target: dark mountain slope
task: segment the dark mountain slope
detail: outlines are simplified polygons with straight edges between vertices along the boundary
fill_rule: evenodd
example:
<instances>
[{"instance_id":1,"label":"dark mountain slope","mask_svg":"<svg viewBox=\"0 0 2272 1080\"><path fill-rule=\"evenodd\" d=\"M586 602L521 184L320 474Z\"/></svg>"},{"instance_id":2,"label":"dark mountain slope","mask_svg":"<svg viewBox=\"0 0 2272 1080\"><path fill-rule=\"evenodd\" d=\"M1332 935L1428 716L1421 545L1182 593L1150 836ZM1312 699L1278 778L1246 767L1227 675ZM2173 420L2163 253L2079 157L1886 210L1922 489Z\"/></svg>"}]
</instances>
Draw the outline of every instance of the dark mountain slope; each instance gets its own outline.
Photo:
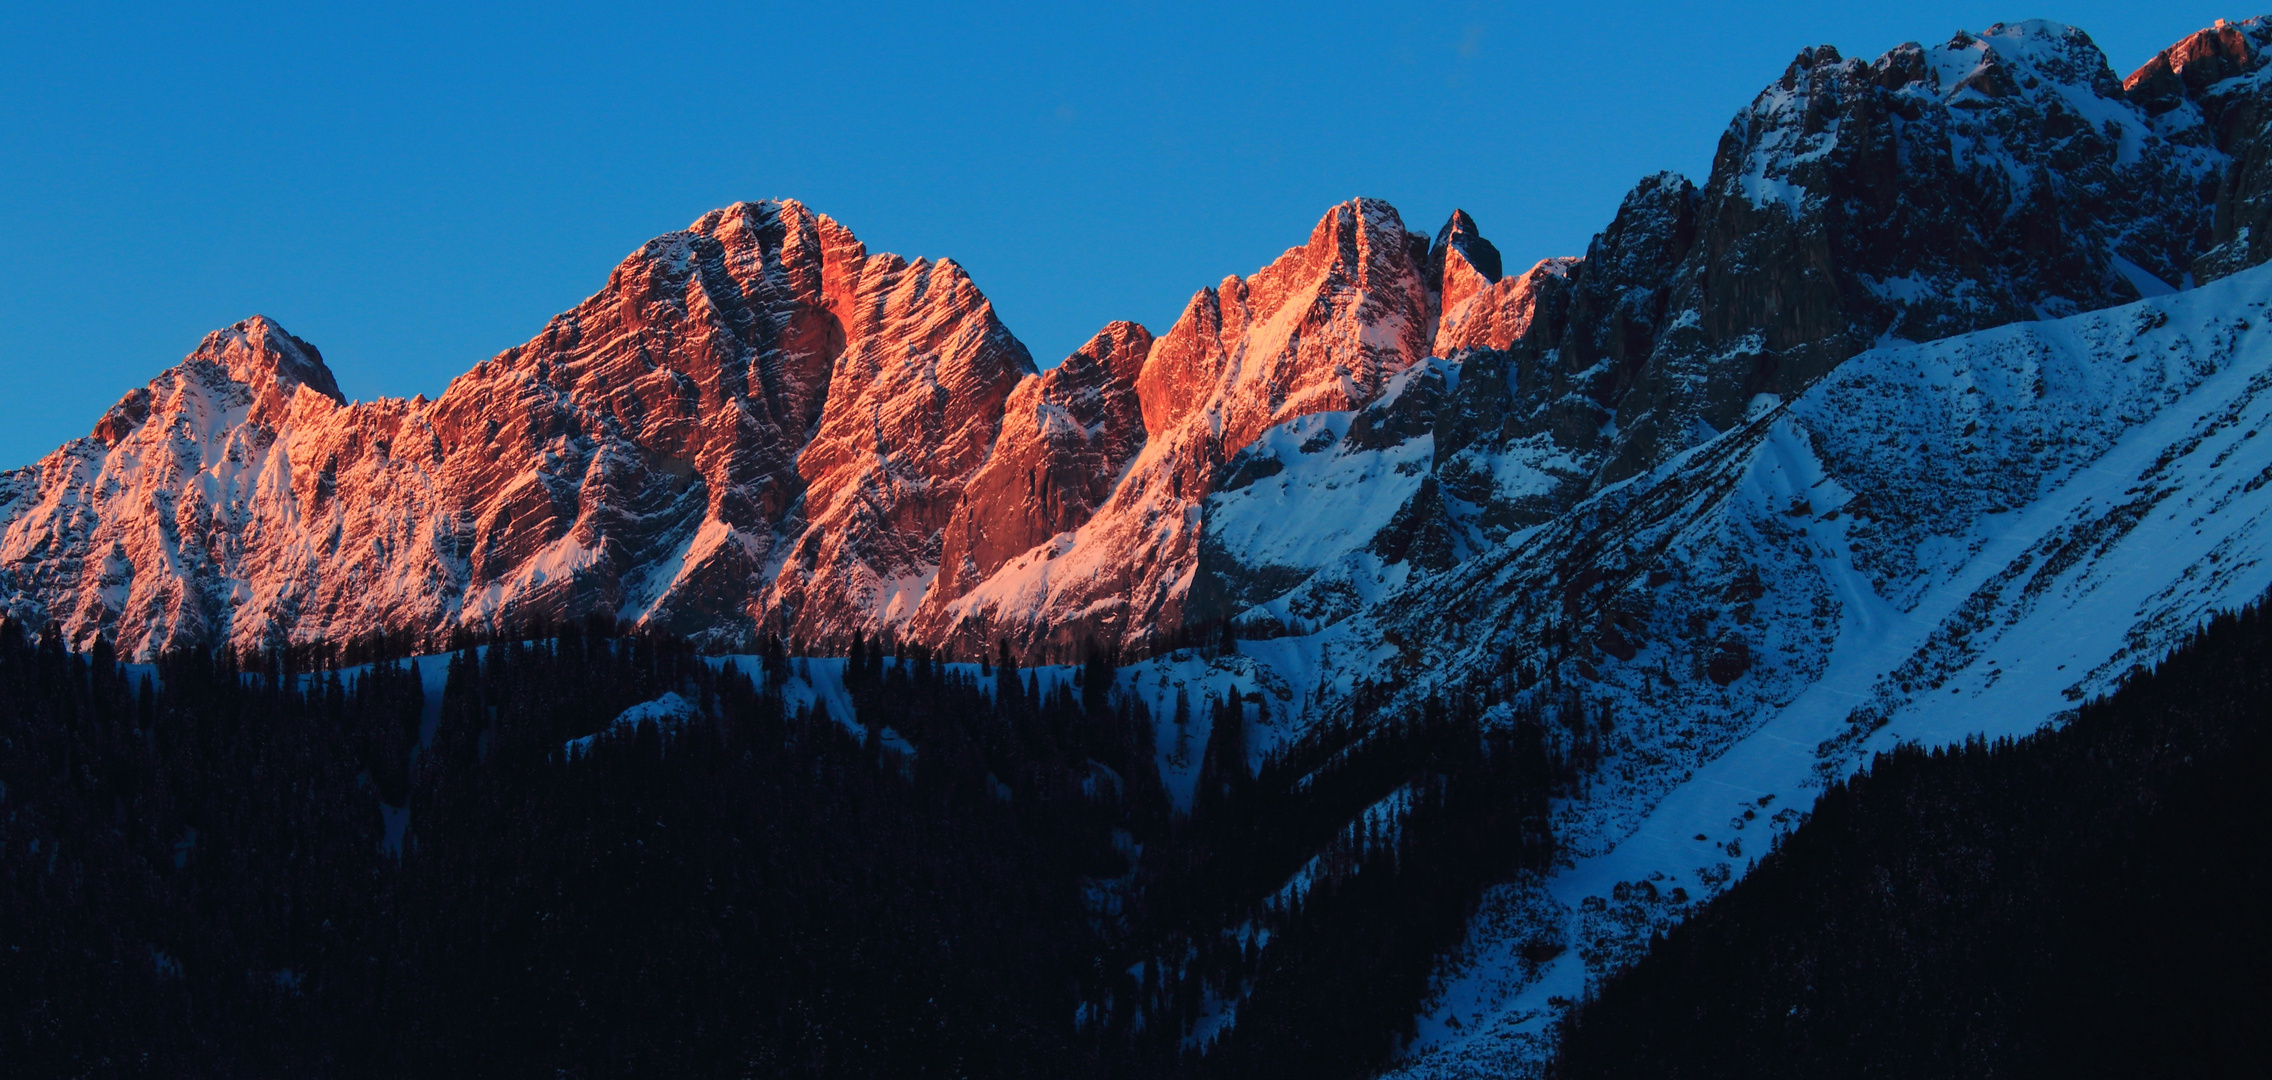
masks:
<instances>
[{"instance_id":1,"label":"dark mountain slope","mask_svg":"<svg viewBox=\"0 0 2272 1080\"><path fill-rule=\"evenodd\" d=\"M2059 728L2016 741L1882 754L1867 773L1824 794L1811 818L1743 880L1605 984L1566 1031L1560 1072L1568 1078L1646 1077L2259 1076L2272 1045L2272 930L2262 916L2272 876L2272 814L2263 797L2263 778L2272 767L2272 617L2262 605L2214 623L2164 663Z\"/></svg>"}]
</instances>

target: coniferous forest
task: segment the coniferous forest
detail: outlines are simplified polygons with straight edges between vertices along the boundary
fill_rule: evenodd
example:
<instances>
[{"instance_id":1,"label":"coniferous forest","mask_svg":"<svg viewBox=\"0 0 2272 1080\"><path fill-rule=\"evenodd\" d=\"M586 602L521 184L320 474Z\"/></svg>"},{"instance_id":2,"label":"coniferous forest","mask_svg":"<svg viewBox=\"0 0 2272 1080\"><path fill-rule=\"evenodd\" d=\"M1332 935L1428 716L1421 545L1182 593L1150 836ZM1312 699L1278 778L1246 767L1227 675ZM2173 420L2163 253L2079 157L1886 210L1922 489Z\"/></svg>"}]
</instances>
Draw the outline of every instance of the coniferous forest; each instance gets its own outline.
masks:
<instances>
[{"instance_id":1,"label":"coniferous forest","mask_svg":"<svg viewBox=\"0 0 2272 1080\"><path fill-rule=\"evenodd\" d=\"M1179 815L1160 786L1153 721L1141 705L1109 693L1112 663L1093 653L1074 686L1045 684L1005 662L976 675L874 642L855 644L844 676L858 716L786 706L777 692L794 662L773 642L754 672L705 660L680 643L594 624L454 651L436 711L408 663L305 649L254 656L179 654L140 672L17 625L0 626L0 1072L31 1076L1268 1076L1360 1076L1385 1063L1408 1031L1434 957L1456 940L1485 885L1550 857L1544 798L1554 769L1535 724L1492 730L1450 707L1319 732L1249 772L1246 702L1217 700L1195 808ZM685 703L680 716L611 724L627 708L669 694ZM1231 997L1242 1013L1211 1042L1194 1038ZM1290 898L1270 895L1305 866L1309 888Z\"/></svg>"},{"instance_id":2,"label":"coniferous forest","mask_svg":"<svg viewBox=\"0 0 2272 1080\"><path fill-rule=\"evenodd\" d=\"M139 669L0 625L0 1072L31 1076L1371 1076L1408 1040L1435 960L1457 943L1484 888L1554 859L1547 800L1579 779L1581 740L1551 738L1535 711L1492 726L1457 705L1319 727L1249 771L1247 702L1215 699L1192 808L1177 812L1155 766L1159 732L1143 704L1114 693L1110 658L1094 650L1072 682L1041 680L1004 659L980 671L856 642L844 669L855 717L784 703L793 660L773 641L750 672L703 658L682 643L594 623L454 650L435 709L409 663L313 648L246 657L188 652ZM1823 796L1806 825L1571 1015L1563 1033L1563 1076L2135 1075L2180 1062L2188 1075L2255 1075L2272 956L2261 908L2272 635L2262 607L2216 621L2165 663L2061 726L2018 741L1895 751ZM616 717L669 694L679 708L633 724Z\"/></svg>"},{"instance_id":3,"label":"coniferous forest","mask_svg":"<svg viewBox=\"0 0 2272 1080\"><path fill-rule=\"evenodd\" d=\"M2027 738L1880 755L1867 772L1824 793L1810 818L1746 877L1664 938L1570 1018L1559 1073L1568 1078L1651 1077L2262 1076L2272 1055L2271 870L2263 859L2272 825L2265 778L2272 775L2272 618L2262 604L2216 620L2159 666L2065 723Z\"/></svg>"}]
</instances>

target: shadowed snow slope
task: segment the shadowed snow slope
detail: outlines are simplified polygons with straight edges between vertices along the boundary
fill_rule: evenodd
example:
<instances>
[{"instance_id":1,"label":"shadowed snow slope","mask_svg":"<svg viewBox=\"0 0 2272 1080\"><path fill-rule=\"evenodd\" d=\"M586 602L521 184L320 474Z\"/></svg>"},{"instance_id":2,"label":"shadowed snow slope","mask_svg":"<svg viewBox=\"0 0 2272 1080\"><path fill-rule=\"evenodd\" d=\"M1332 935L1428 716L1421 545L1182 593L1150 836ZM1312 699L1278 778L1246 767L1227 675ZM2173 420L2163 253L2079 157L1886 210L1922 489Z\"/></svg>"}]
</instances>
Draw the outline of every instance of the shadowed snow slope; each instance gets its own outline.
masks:
<instances>
[{"instance_id":1,"label":"shadowed snow slope","mask_svg":"<svg viewBox=\"0 0 2272 1080\"><path fill-rule=\"evenodd\" d=\"M2030 732L2160 656L2207 615L2262 596L2272 580L2272 271L2261 267L2199 289L2101 312L1861 354L1788 405L1761 401L1747 424L1588 501L1565 519L1373 608L1328 655L1375 658L1409 698L1461 690L1609 711L1616 721L1590 789L1557 809L1568 861L1544 881L1503 888L1487 898L1465 949L1446 964L1407 1069L1410 1075L1467 1075L1538 1054L1559 998L1644 948L1649 932L1726 884L1832 780L1895 743ZM1523 945L1544 940L1568 949L1543 966L1520 958Z\"/></svg>"}]
</instances>

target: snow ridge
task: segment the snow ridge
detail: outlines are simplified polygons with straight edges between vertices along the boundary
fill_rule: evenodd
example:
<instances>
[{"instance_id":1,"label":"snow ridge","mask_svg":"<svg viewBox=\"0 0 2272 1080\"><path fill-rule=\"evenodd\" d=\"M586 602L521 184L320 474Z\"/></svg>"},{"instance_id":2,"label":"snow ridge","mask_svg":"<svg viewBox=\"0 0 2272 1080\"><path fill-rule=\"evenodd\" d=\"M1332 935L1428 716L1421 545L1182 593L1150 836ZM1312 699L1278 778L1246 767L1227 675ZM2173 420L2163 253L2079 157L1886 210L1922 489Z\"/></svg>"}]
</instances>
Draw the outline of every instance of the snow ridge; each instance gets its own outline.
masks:
<instances>
[{"instance_id":1,"label":"snow ridge","mask_svg":"<svg viewBox=\"0 0 2272 1080\"><path fill-rule=\"evenodd\" d=\"M1423 624L1462 627L1453 639L1389 665L1413 697L1460 688L1609 709L1618 719L1591 791L1558 807L1556 827L1571 859L1544 880L1497 890L1461 955L1448 960L1406 1073L1463 1076L1544 1052L1555 1006L1644 947L1648 933L1730 882L1828 784L1895 743L2028 733L2156 659L2210 614L2257 599L2272 582L2272 381L2272 272L2260 267L2205 288L2098 313L1863 353L1808 393L1656 471L1605 492L1573 515L1585 536L1533 539L1421 584L1360 620L1332 651L1365 656ZM1535 939L1569 947L1551 964L1510 967L1503 958ZM1567 627L1567 648L1541 648L1535 626ZM1507 670L1545 673L1530 686Z\"/></svg>"}]
</instances>

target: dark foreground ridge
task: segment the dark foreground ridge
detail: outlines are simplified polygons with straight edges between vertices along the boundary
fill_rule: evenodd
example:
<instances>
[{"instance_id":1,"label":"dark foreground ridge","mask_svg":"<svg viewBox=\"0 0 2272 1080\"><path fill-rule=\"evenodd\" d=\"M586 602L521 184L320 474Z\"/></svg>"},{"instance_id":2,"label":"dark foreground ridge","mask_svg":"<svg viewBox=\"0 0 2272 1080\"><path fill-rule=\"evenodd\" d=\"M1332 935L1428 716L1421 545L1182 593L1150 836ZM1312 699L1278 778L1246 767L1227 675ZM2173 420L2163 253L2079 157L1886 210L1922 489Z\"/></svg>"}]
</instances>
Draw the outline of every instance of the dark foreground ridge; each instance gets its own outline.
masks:
<instances>
[{"instance_id":1,"label":"dark foreground ridge","mask_svg":"<svg viewBox=\"0 0 2272 1080\"><path fill-rule=\"evenodd\" d=\"M2272 1044L2272 930L2262 916L2272 873L2264 856L2272 818L2263 783L2272 768L2272 619L2262 603L2214 622L2160 666L2062 726L2019 740L1882 754L1867 773L1824 794L1810 819L1742 881L1667 936L1573 1016L1559 1065L1565 1078L1649 1077L2260 1076Z\"/></svg>"},{"instance_id":2,"label":"dark foreground ridge","mask_svg":"<svg viewBox=\"0 0 2272 1080\"><path fill-rule=\"evenodd\" d=\"M1141 703L1111 691L1113 666L1099 653L1072 679L858 648L844 675L856 723L781 698L807 664L771 649L746 672L705 660L681 641L585 627L455 652L435 711L411 663L294 672L305 651L244 658L188 652L142 674L0 621L0 1071L26 1076L1358 1076L1384 1063L1408 1032L1431 964L1458 936L1485 885L1550 857L1543 800L1572 766L1548 755L1535 722L1485 733L1472 715L1444 709L1323 730L1251 775L1243 766L1249 703L1215 700L1193 812L1178 813L1157 780L1154 723ZM1212 1003L1244 991L1244 1022L1210 1042ZM1264 901L1316 851L1308 890L1281 905Z\"/></svg>"}]
</instances>

